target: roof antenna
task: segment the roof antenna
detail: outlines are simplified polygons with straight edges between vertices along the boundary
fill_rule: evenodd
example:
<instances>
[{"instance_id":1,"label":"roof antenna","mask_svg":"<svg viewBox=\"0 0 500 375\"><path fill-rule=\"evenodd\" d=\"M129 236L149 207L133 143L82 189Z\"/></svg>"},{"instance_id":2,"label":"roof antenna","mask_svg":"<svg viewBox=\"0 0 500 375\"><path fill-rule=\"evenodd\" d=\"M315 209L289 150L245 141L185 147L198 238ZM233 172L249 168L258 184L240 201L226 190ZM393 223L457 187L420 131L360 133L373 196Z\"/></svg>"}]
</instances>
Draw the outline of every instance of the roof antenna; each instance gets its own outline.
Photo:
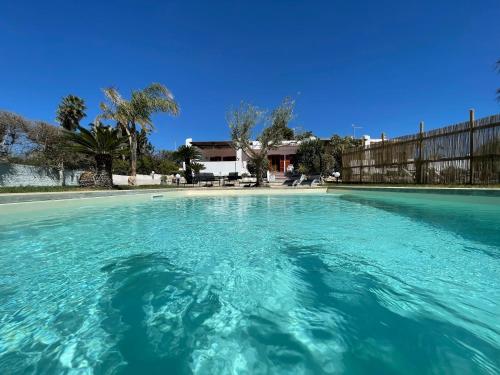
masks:
<instances>
[{"instance_id":1,"label":"roof antenna","mask_svg":"<svg viewBox=\"0 0 500 375\"><path fill-rule=\"evenodd\" d=\"M353 139L356 139L356 129L361 129L364 127L359 126L355 126L355 124L352 124L353 132Z\"/></svg>"}]
</instances>

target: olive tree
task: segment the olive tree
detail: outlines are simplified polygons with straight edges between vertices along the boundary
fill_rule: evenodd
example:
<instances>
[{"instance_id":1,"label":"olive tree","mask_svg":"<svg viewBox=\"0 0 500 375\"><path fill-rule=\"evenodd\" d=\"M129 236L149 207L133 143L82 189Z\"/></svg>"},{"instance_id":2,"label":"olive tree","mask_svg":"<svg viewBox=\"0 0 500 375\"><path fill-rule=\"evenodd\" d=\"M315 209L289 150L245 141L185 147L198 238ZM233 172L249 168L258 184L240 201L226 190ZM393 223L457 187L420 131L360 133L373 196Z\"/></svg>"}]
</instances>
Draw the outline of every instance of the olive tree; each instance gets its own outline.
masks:
<instances>
[{"instance_id":1,"label":"olive tree","mask_svg":"<svg viewBox=\"0 0 500 375\"><path fill-rule=\"evenodd\" d=\"M226 119L230 128L232 141L234 149L241 149L249 157L255 171L256 181L256 186L262 185L262 178L267 166L267 155L269 151L279 146L287 134L288 124L293 118L294 101L286 97L280 105L269 114L250 104L241 102L238 108L230 110L227 114ZM251 141L252 133L259 124L264 124L264 128L256 138L256 142Z\"/></svg>"}]
</instances>

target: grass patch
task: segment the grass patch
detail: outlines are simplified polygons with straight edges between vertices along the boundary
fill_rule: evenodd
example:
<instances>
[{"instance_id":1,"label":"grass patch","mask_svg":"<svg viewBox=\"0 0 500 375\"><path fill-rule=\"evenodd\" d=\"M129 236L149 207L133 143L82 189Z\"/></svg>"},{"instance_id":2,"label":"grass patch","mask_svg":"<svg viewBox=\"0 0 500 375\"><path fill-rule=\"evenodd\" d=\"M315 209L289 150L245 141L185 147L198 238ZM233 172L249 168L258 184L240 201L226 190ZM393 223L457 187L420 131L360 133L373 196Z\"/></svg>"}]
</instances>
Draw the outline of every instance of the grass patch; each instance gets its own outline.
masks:
<instances>
[{"instance_id":1,"label":"grass patch","mask_svg":"<svg viewBox=\"0 0 500 375\"><path fill-rule=\"evenodd\" d=\"M98 190L96 189L88 188L84 188L77 186L20 186L18 187L0 187L0 193L21 193L44 192L55 192L76 191L85 191Z\"/></svg>"},{"instance_id":2,"label":"grass patch","mask_svg":"<svg viewBox=\"0 0 500 375\"><path fill-rule=\"evenodd\" d=\"M27 193L50 192L73 192L96 191L100 191L104 189L96 187L65 186L21 186L19 187L0 187L0 193ZM119 190L127 190L150 189L166 189L175 188L178 186L170 185L143 185L139 186L116 186L108 191Z\"/></svg>"}]
</instances>

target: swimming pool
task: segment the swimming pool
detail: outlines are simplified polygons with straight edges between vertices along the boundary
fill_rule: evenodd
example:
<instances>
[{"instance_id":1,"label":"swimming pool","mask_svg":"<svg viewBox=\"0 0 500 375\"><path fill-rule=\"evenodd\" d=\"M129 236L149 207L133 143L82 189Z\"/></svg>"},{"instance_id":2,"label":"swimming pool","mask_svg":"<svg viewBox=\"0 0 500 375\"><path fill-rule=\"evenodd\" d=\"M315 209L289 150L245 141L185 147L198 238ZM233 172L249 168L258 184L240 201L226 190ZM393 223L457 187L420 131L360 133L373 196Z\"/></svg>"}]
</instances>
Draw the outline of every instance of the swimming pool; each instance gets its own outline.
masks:
<instances>
[{"instance_id":1,"label":"swimming pool","mask_svg":"<svg viewBox=\"0 0 500 375\"><path fill-rule=\"evenodd\" d=\"M332 373L355 374L498 373L500 369L500 207L498 197L467 198L415 194L347 194L260 195L191 197L167 193L157 199L146 198L120 201L91 199L65 206L49 202L17 214L0 209L0 373L167 374L251 374L280 373L309 374Z\"/></svg>"}]
</instances>

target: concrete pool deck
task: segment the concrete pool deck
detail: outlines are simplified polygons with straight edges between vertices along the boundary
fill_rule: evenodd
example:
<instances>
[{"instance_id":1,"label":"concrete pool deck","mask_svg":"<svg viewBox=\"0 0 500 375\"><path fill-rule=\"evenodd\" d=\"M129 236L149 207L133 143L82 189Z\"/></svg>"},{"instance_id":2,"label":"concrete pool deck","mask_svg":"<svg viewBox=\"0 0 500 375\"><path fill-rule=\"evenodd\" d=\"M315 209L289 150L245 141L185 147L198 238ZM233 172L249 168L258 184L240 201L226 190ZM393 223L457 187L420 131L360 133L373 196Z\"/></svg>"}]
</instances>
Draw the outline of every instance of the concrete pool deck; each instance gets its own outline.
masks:
<instances>
[{"instance_id":1,"label":"concrete pool deck","mask_svg":"<svg viewBox=\"0 0 500 375\"><path fill-rule=\"evenodd\" d=\"M337 192L341 193L350 192L358 192L405 193L434 194L462 195L469 196L485 196L500 197L500 188L494 187L451 187L429 186L381 186L359 185L343 185L332 185L328 186L328 192Z\"/></svg>"},{"instance_id":2,"label":"concrete pool deck","mask_svg":"<svg viewBox=\"0 0 500 375\"><path fill-rule=\"evenodd\" d=\"M0 193L0 205L23 203L51 201L70 200L92 198L131 197L145 195L193 196L224 196L247 195L264 195L318 193L326 193L327 187L307 187L293 188L289 187L277 188L234 188L212 187L208 188L204 187L196 187L192 188L177 188L121 190L99 190L77 191L50 192L30 193Z\"/></svg>"},{"instance_id":3,"label":"concrete pool deck","mask_svg":"<svg viewBox=\"0 0 500 375\"><path fill-rule=\"evenodd\" d=\"M420 187L412 186L381 186L359 185L340 185L334 185L311 187L280 187L264 188L218 187L168 188L124 190L99 190L77 191L53 192L7 193L0 193L0 205L20 203L84 199L85 198L127 197L164 194L175 196L225 196L248 195L262 195L318 193L378 192L444 194L479 196L493 196L500 197L500 188L474 187L436 187L424 186Z\"/></svg>"}]
</instances>

